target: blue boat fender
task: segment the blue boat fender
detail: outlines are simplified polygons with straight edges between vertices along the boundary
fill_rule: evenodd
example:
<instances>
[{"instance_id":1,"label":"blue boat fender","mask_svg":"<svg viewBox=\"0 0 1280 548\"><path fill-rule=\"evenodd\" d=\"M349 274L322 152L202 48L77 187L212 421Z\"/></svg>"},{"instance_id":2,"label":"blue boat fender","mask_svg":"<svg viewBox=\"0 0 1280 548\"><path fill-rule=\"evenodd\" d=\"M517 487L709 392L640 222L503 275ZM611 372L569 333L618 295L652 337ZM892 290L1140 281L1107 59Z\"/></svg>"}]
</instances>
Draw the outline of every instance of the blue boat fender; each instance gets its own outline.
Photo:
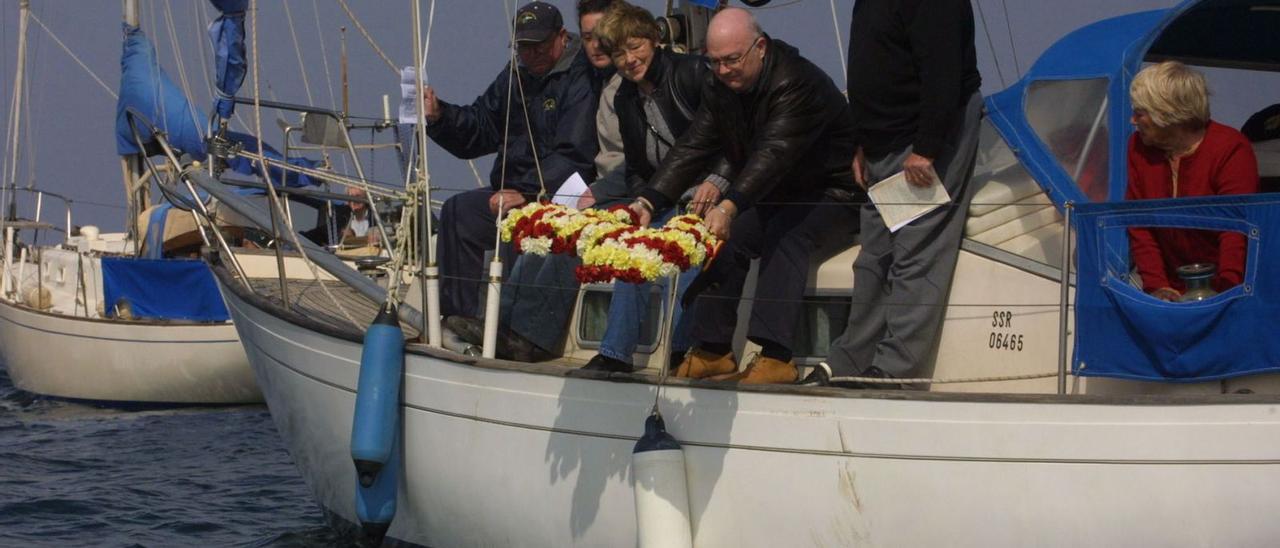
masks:
<instances>
[{"instance_id":1,"label":"blue boat fender","mask_svg":"<svg viewBox=\"0 0 1280 548\"><path fill-rule=\"evenodd\" d=\"M633 451L633 471L638 540L637 545L642 548L659 547L692 547L693 543L685 463L681 446L675 438L667 432L661 415L655 412L648 417L645 424L645 433L638 440Z\"/></svg>"},{"instance_id":2,"label":"blue boat fender","mask_svg":"<svg viewBox=\"0 0 1280 548\"><path fill-rule=\"evenodd\" d=\"M399 325L395 304L386 303L366 332L363 346L351 437L351 453L360 486L366 488L372 487L383 469L390 461L400 426L400 400L404 358L404 333Z\"/></svg>"}]
</instances>

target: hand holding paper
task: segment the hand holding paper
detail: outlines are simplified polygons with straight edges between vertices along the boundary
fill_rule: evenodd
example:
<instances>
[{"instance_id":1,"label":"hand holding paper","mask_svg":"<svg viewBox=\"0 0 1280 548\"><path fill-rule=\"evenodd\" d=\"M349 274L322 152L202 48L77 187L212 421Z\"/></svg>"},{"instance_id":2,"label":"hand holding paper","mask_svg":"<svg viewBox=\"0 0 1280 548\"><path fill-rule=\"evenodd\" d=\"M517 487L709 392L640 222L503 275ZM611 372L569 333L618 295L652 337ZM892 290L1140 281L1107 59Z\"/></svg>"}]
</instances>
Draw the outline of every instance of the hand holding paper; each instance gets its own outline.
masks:
<instances>
[{"instance_id":1,"label":"hand holding paper","mask_svg":"<svg viewBox=\"0 0 1280 548\"><path fill-rule=\"evenodd\" d=\"M868 190L868 194L890 231L895 233L904 226L952 200L934 171L930 170L934 183L923 187L908 183L904 172L900 172L877 183Z\"/></svg>"},{"instance_id":2,"label":"hand holding paper","mask_svg":"<svg viewBox=\"0 0 1280 548\"><path fill-rule=\"evenodd\" d=\"M552 202L558 204L576 208L580 197L591 192L581 175L575 172L561 185L552 199Z\"/></svg>"}]
</instances>

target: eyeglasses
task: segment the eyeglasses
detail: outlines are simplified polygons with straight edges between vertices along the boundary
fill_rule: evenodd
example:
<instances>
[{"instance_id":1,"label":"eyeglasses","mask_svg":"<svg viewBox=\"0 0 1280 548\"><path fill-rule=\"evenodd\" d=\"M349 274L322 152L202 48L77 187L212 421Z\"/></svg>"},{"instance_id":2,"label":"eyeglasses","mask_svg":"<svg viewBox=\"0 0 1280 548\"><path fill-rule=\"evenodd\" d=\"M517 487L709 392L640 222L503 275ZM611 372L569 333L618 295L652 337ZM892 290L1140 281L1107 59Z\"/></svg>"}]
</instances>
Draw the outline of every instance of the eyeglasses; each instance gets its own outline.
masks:
<instances>
[{"instance_id":1,"label":"eyeglasses","mask_svg":"<svg viewBox=\"0 0 1280 548\"><path fill-rule=\"evenodd\" d=\"M716 71L720 67L735 68L741 65L748 55L756 46L760 41L760 37L757 37L750 47L741 54L724 57L719 59L713 58L707 58L704 64L709 70Z\"/></svg>"}]
</instances>

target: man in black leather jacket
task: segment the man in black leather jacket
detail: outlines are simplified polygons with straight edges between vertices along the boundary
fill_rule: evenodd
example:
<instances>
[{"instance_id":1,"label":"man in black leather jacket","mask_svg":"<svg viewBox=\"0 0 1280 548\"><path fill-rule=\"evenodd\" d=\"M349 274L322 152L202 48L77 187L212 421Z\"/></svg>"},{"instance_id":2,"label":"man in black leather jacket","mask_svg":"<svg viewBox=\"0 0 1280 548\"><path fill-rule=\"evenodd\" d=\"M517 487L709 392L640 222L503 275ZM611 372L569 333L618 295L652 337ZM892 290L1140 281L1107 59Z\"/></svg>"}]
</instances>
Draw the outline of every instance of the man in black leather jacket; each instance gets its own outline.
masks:
<instances>
[{"instance_id":1,"label":"man in black leather jacket","mask_svg":"<svg viewBox=\"0 0 1280 548\"><path fill-rule=\"evenodd\" d=\"M858 204L864 196L854 184L849 162L854 150L853 118L848 103L830 78L791 46L764 34L748 11L731 7L716 15L708 29L707 52L713 75L704 87L703 100L688 130L675 144L637 202L632 205L642 216L666 209L719 158L727 164L730 186L723 196L710 196L705 222L711 231L729 242L706 276L714 282L696 303L693 335L698 344L677 370L679 376L737 381L749 384L795 382L797 374L791 351L810 263L821 254L852 245L858 226ZM752 258L760 258L760 273L747 337L762 347L760 356L739 374L731 348L737 305Z\"/></svg>"}]
</instances>

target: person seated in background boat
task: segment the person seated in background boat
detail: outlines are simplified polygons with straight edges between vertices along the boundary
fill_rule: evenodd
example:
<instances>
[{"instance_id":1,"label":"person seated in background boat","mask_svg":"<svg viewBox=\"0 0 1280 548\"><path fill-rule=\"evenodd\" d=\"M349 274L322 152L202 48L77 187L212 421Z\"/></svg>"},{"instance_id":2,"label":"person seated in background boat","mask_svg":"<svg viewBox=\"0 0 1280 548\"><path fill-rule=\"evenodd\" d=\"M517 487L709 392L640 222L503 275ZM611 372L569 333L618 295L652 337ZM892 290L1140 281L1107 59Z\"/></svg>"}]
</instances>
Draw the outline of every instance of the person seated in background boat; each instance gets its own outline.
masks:
<instances>
[{"instance_id":1,"label":"person seated in background boat","mask_svg":"<svg viewBox=\"0 0 1280 548\"><path fill-rule=\"evenodd\" d=\"M677 376L735 381L748 384L793 383L798 375L791 351L811 262L820 250L852 245L858 226L858 204L866 196L855 188L849 162L854 152L854 124L849 104L829 76L792 46L765 34L749 11L733 7L717 13L707 29L707 63L712 75L705 82L702 102L686 132L675 143L632 207L645 221L663 214L721 158L726 164L729 183L727 191L703 184L695 201L712 204L704 209L707 229L727 241L719 256L700 278L710 283L693 308L693 337L697 342L676 371ZM737 308L753 258L761 260L747 338L762 347L761 353L740 373L731 345L737 321Z\"/></svg>"},{"instance_id":2,"label":"person seated in background boat","mask_svg":"<svg viewBox=\"0 0 1280 548\"><path fill-rule=\"evenodd\" d=\"M1260 192L1280 192L1280 104L1273 104L1251 115L1241 128L1241 133L1246 136L1255 148L1255 153L1259 160Z\"/></svg>"},{"instance_id":3,"label":"person seated in background boat","mask_svg":"<svg viewBox=\"0 0 1280 548\"><path fill-rule=\"evenodd\" d=\"M551 359L560 353L567 325L575 304L579 285L574 270L580 262L574 257L563 255L520 255L514 258L510 274L503 284L495 355L499 358L527 362ZM621 81L609 56L600 49L594 30L614 0L578 0L577 10L582 43L582 54L591 65L591 84L599 91L595 117L598 148L595 158L596 180L589 187L591 191L577 198L579 209L590 207L596 203L596 195L601 195L602 205L609 205L619 199L609 195L621 192L625 194L622 141L612 103L613 98ZM462 340L475 345L483 344L483 323L477 318L452 316L445 325Z\"/></svg>"},{"instance_id":4,"label":"person seated in background boat","mask_svg":"<svg viewBox=\"0 0 1280 548\"><path fill-rule=\"evenodd\" d=\"M510 82L511 68L505 66L489 87L469 105L454 105L438 99L432 86L423 87L427 135L456 157L467 159L497 153L490 175L491 188L466 191L448 198L442 207L437 242L440 260L441 311L446 318L455 317L473 322L482 315L479 293L485 276L484 252L495 249L495 223L503 213L543 194L550 196L575 172L591 183L595 178L594 160L598 147L595 125L597 94L592 66L583 54L580 37L565 30L559 10L550 4L534 1L519 8L513 22L518 61L515 71L520 83Z\"/></svg>"},{"instance_id":5,"label":"person seated in background boat","mask_svg":"<svg viewBox=\"0 0 1280 548\"><path fill-rule=\"evenodd\" d=\"M1202 74L1178 62L1171 61L1147 66L1136 75L1129 90L1134 111L1131 120L1136 129L1129 141L1127 200L1255 193L1259 187L1257 159L1249 142L1239 131L1211 120L1206 81ZM1215 263L1218 269L1211 286L1220 292L1242 282L1247 249L1244 235L1238 232L1169 228L1136 227L1129 230L1131 253L1144 291L1161 300L1178 301L1186 287L1175 271L1180 266L1198 263Z\"/></svg>"},{"instance_id":6,"label":"person seated in background boat","mask_svg":"<svg viewBox=\"0 0 1280 548\"><path fill-rule=\"evenodd\" d=\"M357 187L347 187L345 194L351 198L347 203L348 215L347 220L341 234L340 246L344 248L355 247L377 247L379 243L379 234L369 209L366 192L362 189Z\"/></svg>"},{"instance_id":7,"label":"person seated in background boat","mask_svg":"<svg viewBox=\"0 0 1280 548\"><path fill-rule=\"evenodd\" d=\"M624 146L627 193L632 200L653 175L662 159L688 127L701 102L702 88L709 72L702 57L673 52L659 47L660 31L654 16L645 9L619 1L596 27L601 43L624 80L617 93L615 105ZM652 285L617 282L614 286L606 327L599 352L584 368L591 370L627 372L633 370L632 357L639 342L641 323L648 315ZM710 200L726 191L728 180L718 174L710 173L704 175L691 204L691 212L702 214L711 206ZM689 316L679 313L672 338L672 352L682 356L689 345ZM676 212L674 207L669 214L655 217L654 226L663 224ZM696 270L680 277L684 287L695 277Z\"/></svg>"}]
</instances>

